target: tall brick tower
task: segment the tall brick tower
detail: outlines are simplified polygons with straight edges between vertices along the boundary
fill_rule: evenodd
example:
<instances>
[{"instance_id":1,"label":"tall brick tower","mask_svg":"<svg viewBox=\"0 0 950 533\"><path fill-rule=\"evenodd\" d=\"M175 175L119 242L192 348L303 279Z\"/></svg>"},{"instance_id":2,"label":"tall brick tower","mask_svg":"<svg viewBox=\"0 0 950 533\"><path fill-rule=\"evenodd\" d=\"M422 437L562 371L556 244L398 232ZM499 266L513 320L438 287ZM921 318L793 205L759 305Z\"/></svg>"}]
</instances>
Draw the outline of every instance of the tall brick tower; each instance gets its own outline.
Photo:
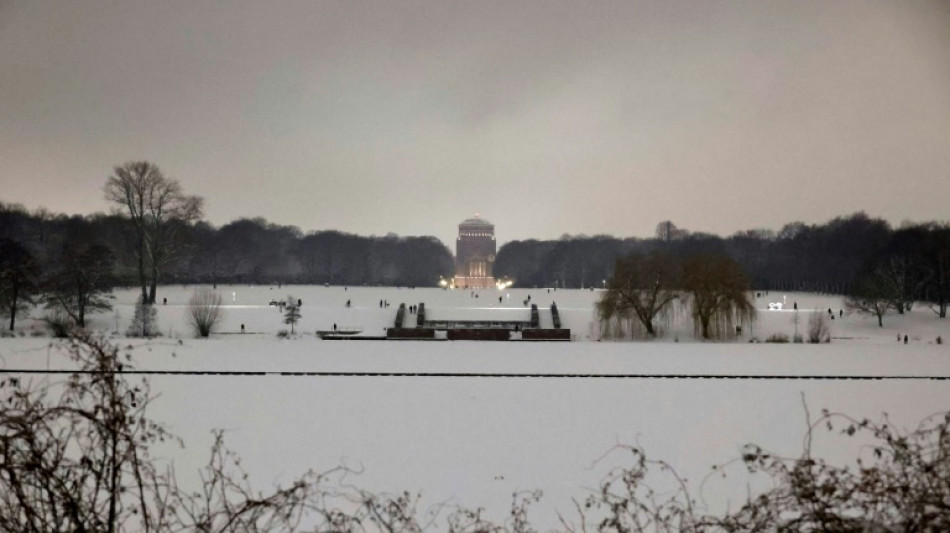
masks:
<instances>
[{"instance_id":1,"label":"tall brick tower","mask_svg":"<svg viewBox=\"0 0 950 533\"><path fill-rule=\"evenodd\" d=\"M456 244L456 263L455 286L459 288L495 288L495 281L492 271L496 250L496 244L493 224L481 218L476 214L474 218L466 219L459 224L459 232Z\"/></svg>"}]
</instances>

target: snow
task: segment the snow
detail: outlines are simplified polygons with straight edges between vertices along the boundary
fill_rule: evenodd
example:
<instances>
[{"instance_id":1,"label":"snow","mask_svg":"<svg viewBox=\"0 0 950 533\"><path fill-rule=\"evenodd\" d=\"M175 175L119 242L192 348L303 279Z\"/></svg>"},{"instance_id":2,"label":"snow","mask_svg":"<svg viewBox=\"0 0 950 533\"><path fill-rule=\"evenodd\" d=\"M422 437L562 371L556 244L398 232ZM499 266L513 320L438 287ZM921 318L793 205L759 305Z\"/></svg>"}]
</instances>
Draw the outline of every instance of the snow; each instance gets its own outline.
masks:
<instances>
[{"instance_id":1,"label":"snow","mask_svg":"<svg viewBox=\"0 0 950 533\"><path fill-rule=\"evenodd\" d=\"M160 287L158 313L162 338L146 341L115 336L120 345L133 345L137 367L146 370L270 372L266 375L154 375L149 378L159 397L152 406L151 417L168 423L186 442L187 449L162 449L185 482L206 458L213 428L225 428L227 444L244 457L242 464L260 488L287 481L309 469L326 470L343 463L363 471L348 482L373 491L422 491L424 506L447 502L488 509L489 516L503 520L514 491L542 489L546 496L531 512L535 526L557 527L556 510L571 518L574 498L582 499L612 467L625 464L628 457L612 448L619 443L643 446L649 457L669 461L713 511L742 501L749 477L738 469L728 479L712 478L699 489L711 466L738 457L742 445L751 441L790 457L800 453L806 425L803 398L814 416L822 407L876 420L886 411L895 425L910 428L930 413L950 409L950 388L945 381L910 378L950 375L950 347L934 343L938 335L950 341L950 324L920 305L904 316L888 315L880 329L874 317L839 316L840 296L767 293L756 299L760 318L744 332L762 339L773 333L794 334L793 304L799 305L799 330L806 331L809 313L834 311L831 345L696 342L688 323L673 323L664 339L656 342L599 342L593 306L601 291L520 289L470 291L430 289L300 286L219 286L227 311L220 332L207 339L193 339L183 319L193 287ZM539 307L544 325L550 323L549 305L554 301L577 342L549 343L323 341L313 334L317 329L360 327L365 335L379 335L393 322L398 306L424 303L429 318L527 320L531 311L522 304L529 294ZM22 337L0 339L0 364L5 369L69 368L69 363L47 338L29 336L42 328L35 318L21 321ZM117 291L116 311L94 316L90 327L108 332L125 332L137 291ZM297 338L277 339L283 315L267 302L289 295L303 300ZM418 377L410 373L543 374L687 376L642 378L572 377ZM814 443L819 453L838 461L853 456L857 443L821 433ZM709 379L694 376L889 376L879 380L809 379ZM376 376L284 375L280 372L353 372L403 374ZM767 310L773 302L784 302L783 310ZM897 335L908 335L909 343L897 342Z\"/></svg>"}]
</instances>

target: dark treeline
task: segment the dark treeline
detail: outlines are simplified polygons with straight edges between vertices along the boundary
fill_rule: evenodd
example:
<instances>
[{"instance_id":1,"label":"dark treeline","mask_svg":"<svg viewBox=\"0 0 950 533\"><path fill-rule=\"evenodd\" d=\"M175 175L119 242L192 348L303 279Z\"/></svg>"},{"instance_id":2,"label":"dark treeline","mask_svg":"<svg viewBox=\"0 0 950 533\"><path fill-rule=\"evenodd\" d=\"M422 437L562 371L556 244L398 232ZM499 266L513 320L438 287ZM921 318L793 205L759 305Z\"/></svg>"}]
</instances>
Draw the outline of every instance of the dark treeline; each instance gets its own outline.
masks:
<instances>
[{"instance_id":1,"label":"dark treeline","mask_svg":"<svg viewBox=\"0 0 950 533\"><path fill-rule=\"evenodd\" d=\"M726 255L738 262L756 290L808 291L847 294L869 291L865 285L899 284L884 291L895 301L925 300L936 304L943 316L950 296L950 225L934 223L905 224L895 230L884 220L857 213L814 225L797 222L787 224L780 230L748 230L726 237L684 230L667 221L658 224L656 236L646 239L599 236L565 236L557 240L510 241L500 248L494 267L495 276L509 278L522 287L602 288L613 274L617 258L634 252L648 254L658 249L683 258L700 253ZM452 252L435 237L361 236L331 230L305 233L295 226L283 226L256 218L240 219L218 228L203 221L178 225L160 273L161 283L294 283L352 285L435 286L440 276L451 277L453 270ZM116 285L136 285L137 234L134 225L124 213L65 216L44 210L29 211L20 205L0 203L0 239L20 245L31 255L38 278L54 273L68 263L74 272L93 264Z\"/></svg>"},{"instance_id":2,"label":"dark treeline","mask_svg":"<svg viewBox=\"0 0 950 533\"><path fill-rule=\"evenodd\" d=\"M331 230L304 233L297 227L272 224L261 218L237 220L218 228L202 221L180 227L171 246L175 252L162 270L162 283L293 283L354 285L435 286L440 276L451 276L453 269L452 253L435 237L361 236ZM63 215L54 214L42 209L30 212L20 205L0 203L0 240L14 241L28 251L34 259L40 273L50 273L56 270L70 250L98 245L110 252L111 277L114 284L131 286L137 283L135 230L128 217L119 214Z\"/></svg>"},{"instance_id":3,"label":"dark treeline","mask_svg":"<svg viewBox=\"0 0 950 533\"><path fill-rule=\"evenodd\" d=\"M668 222L659 223L655 238L643 239L603 236L565 236L558 240L541 241L531 240L509 242L500 248L495 265L495 276L511 278L519 286L582 288L587 287L603 287L612 276L617 258L634 252L644 254L659 250L682 257L704 254L725 254L738 262L757 290L789 290L853 294L857 284L874 272L885 270L904 287L898 290L905 301L920 299L935 303L944 315L948 292L947 281L950 270L950 226L936 223L906 224L895 230L885 220L868 217L864 212L833 219L823 224L788 223L780 231L764 230L743 231L726 238L704 233L691 233Z\"/></svg>"}]
</instances>

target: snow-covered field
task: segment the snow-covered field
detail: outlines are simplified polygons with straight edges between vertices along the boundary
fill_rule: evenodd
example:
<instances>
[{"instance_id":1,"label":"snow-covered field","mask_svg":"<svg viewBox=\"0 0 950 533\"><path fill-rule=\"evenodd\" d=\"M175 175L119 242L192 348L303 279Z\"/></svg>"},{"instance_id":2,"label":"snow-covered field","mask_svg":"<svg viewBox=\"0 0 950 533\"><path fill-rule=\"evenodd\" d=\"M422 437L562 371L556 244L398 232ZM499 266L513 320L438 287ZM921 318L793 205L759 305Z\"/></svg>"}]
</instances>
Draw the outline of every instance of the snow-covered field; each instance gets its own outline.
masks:
<instances>
[{"instance_id":1,"label":"snow-covered field","mask_svg":"<svg viewBox=\"0 0 950 533\"><path fill-rule=\"evenodd\" d=\"M933 412L950 409L950 382L915 377L950 376L950 347L934 343L938 335L950 341L950 323L921 306L904 316L888 315L880 329L873 317L837 316L842 299L823 295L763 293L756 301L760 320L745 329L742 343L704 343L694 340L689 324L674 324L661 342L599 342L593 307L600 291L528 289L470 291L429 289L299 286L219 286L227 310L220 332L209 339L193 339L183 317L193 287L169 286L159 290L158 320L163 337L149 342L124 338L136 291L117 291L116 311L94 316L91 328L118 333L116 342L133 345L138 368L158 370L274 372L270 375L153 375L150 380L159 397L150 416L167 423L186 441L186 450L164 449L183 480L207 458L211 428L226 428L228 444L245 458L242 463L260 488L310 470L326 470L342 463L364 471L348 482L373 491L422 491L425 505L447 502L487 508L491 517L502 519L514 491L542 489L546 496L531 516L537 526L556 527L555 509L570 517L573 497L581 500L613 466L625 464L626 456L610 449L617 443L641 445L651 458L667 460L713 508L742 501L749 478L738 470L725 481L715 477L699 488L711 465L738 457L741 445L751 441L788 456L800 453L805 426L802 394L813 414L823 407L876 420L885 410L895 424L909 428ZM399 303L425 303L429 317L528 319L524 301L529 296L541 309L542 325L550 326L549 304L556 300L564 325L572 330L576 343L547 343L322 341L313 334L317 329L360 327L365 335L379 335L393 322ZM69 368L67 360L42 337L30 336L43 328L35 318L20 321L21 337L0 339L0 364L5 369ZM792 304L798 303L803 333L811 310L833 311L832 344L751 344L747 338L794 333ZM283 375L279 372L475 373L480 374L595 374L601 377L464 377ZM277 339L276 332L289 328L269 302L290 295L303 301L297 338ZM833 458L852 457L857 443L823 434L814 443L820 454ZM817 379L714 379L681 376L812 376ZM888 376L879 380L824 379L830 376ZM768 311L769 303L784 303L783 311ZM682 377L602 377L609 374ZM896 339L908 334L908 345Z\"/></svg>"}]
</instances>

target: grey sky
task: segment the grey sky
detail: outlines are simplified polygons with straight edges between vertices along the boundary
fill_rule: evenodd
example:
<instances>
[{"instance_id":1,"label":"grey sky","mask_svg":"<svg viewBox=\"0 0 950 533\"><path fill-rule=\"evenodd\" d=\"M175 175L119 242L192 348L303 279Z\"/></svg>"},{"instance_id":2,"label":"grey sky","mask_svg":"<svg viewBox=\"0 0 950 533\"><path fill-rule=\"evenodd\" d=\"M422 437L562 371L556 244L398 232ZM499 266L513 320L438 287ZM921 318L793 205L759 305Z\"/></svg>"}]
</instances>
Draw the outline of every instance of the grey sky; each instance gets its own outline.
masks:
<instances>
[{"instance_id":1,"label":"grey sky","mask_svg":"<svg viewBox=\"0 0 950 533\"><path fill-rule=\"evenodd\" d=\"M57 2L0 0L0 200L74 214L109 210L101 189L114 164L147 158L207 202L207 219L219 225L246 215L311 230L332 228L363 234L436 235L453 248L455 224L476 212L495 223L499 240L559 237L562 233L649 236L659 220L670 219L682 227L724 234L756 227L776 228L795 219L813 223L861 209L891 221L947 219L950 196L950 2L559 2L137 2Z\"/></svg>"}]
</instances>

